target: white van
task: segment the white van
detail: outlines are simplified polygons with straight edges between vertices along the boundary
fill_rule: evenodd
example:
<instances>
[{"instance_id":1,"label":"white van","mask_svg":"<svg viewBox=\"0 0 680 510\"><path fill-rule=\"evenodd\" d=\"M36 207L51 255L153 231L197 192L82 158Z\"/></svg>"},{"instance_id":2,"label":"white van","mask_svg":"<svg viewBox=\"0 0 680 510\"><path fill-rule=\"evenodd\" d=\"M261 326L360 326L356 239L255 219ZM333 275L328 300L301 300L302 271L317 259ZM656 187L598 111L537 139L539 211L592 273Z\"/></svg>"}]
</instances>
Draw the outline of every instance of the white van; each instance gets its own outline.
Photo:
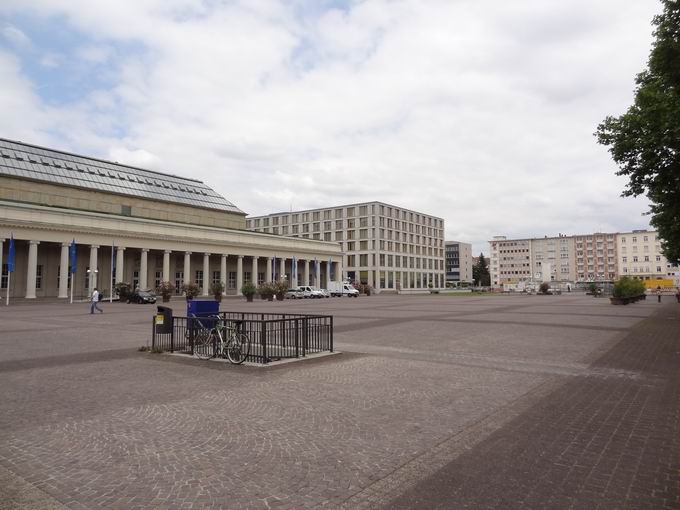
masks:
<instances>
[{"instance_id":1,"label":"white van","mask_svg":"<svg viewBox=\"0 0 680 510\"><path fill-rule=\"evenodd\" d=\"M359 297L359 291L353 287L347 282L342 282L331 281L329 284L329 289L331 296L338 296Z\"/></svg>"}]
</instances>

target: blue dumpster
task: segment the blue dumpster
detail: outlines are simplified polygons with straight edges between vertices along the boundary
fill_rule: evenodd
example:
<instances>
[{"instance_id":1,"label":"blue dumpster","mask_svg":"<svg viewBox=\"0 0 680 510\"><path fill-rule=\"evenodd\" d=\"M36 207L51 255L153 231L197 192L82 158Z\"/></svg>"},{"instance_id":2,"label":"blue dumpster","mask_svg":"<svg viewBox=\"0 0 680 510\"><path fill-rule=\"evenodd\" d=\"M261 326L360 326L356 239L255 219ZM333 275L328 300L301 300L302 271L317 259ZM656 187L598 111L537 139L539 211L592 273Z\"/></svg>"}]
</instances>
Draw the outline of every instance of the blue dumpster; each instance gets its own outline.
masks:
<instances>
[{"instance_id":1,"label":"blue dumpster","mask_svg":"<svg viewBox=\"0 0 680 510\"><path fill-rule=\"evenodd\" d=\"M194 321L190 320L195 317L196 318L211 317L217 315L219 312L219 302L214 300L189 300L187 303L187 316L189 319L189 329L192 330L195 322L200 322L201 326L207 328L212 328L215 320L209 319L198 321Z\"/></svg>"}]
</instances>

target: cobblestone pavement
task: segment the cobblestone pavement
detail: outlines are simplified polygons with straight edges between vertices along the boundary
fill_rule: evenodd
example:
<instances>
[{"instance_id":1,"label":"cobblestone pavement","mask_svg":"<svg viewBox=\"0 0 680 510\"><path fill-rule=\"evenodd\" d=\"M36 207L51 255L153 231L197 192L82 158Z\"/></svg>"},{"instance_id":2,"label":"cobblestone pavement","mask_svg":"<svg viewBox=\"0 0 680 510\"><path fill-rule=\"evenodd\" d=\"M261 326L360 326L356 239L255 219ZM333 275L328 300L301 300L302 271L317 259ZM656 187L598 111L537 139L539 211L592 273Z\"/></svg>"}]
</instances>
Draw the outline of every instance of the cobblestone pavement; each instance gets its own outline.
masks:
<instances>
[{"instance_id":1,"label":"cobblestone pavement","mask_svg":"<svg viewBox=\"0 0 680 510\"><path fill-rule=\"evenodd\" d=\"M152 307L105 303L105 314L90 316L86 304L20 303L0 310L0 508L357 508L402 507L501 506L503 502L541 505L563 495L576 504L590 479L581 465L616 444L621 454L609 464L632 475L628 480L614 475L603 496L626 487L628 492L614 501L634 503L637 486L677 494L678 381L669 375L677 368L677 331L669 316L680 321L673 307L644 302L621 308L581 294L557 296L385 296L276 303L224 300L222 309L330 313L335 316L336 346L344 354L265 369L204 362L136 352L135 348L148 342ZM422 487L441 498L417 499ZM663 339L652 332L664 325L668 328ZM548 482L564 478L560 491ZM494 490L484 491L485 478ZM184 304L172 301L178 313Z\"/></svg>"}]
</instances>

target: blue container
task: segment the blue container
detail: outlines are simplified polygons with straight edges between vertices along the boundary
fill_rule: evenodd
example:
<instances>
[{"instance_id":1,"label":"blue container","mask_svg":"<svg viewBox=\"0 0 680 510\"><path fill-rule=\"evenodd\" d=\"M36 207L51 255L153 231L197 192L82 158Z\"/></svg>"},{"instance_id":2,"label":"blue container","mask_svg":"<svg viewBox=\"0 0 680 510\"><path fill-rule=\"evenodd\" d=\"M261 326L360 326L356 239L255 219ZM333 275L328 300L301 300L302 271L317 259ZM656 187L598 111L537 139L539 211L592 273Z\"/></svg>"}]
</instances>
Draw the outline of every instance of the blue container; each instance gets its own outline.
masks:
<instances>
[{"instance_id":1,"label":"blue container","mask_svg":"<svg viewBox=\"0 0 680 510\"><path fill-rule=\"evenodd\" d=\"M187 317L190 319L195 317L198 318L211 317L217 315L219 312L219 302L214 300L189 300L187 303ZM198 321L204 328L212 328L214 325L214 320L207 320ZM189 320L189 330L193 329L194 321Z\"/></svg>"}]
</instances>

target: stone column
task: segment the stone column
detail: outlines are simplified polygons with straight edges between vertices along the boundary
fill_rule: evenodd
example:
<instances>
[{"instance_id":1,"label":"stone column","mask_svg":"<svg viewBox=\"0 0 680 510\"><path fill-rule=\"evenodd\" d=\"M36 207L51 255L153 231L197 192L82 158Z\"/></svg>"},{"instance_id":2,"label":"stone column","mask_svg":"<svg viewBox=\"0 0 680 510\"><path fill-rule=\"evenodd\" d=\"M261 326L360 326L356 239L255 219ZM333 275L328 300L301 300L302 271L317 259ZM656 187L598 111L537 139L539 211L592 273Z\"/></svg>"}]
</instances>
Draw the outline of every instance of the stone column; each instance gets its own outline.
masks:
<instances>
[{"instance_id":1,"label":"stone column","mask_svg":"<svg viewBox=\"0 0 680 510\"><path fill-rule=\"evenodd\" d=\"M332 262L330 261L326 263L326 289L329 289L330 287L331 276Z\"/></svg>"},{"instance_id":2,"label":"stone column","mask_svg":"<svg viewBox=\"0 0 680 510\"><path fill-rule=\"evenodd\" d=\"M61 243L61 250L59 272L59 279L58 298L68 298L69 265L69 243ZM3 262L0 259L0 268ZM1 251L1 244L0 242L0 253Z\"/></svg>"},{"instance_id":3,"label":"stone column","mask_svg":"<svg viewBox=\"0 0 680 510\"><path fill-rule=\"evenodd\" d=\"M210 267L209 263L210 253L204 253L203 268L203 285L202 296L208 296L209 294L210 276L209 271L210 273Z\"/></svg>"},{"instance_id":4,"label":"stone column","mask_svg":"<svg viewBox=\"0 0 680 510\"><path fill-rule=\"evenodd\" d=\"M265 282L272 281L271 274L272 276L272 259L271 257L267 257L266 271L265 276Z\"/></svg>"},{"instance_id":5,"label":"stone column","mask_svg":"<svg viewBox=\"0 0 680 510\"><path fill-rule=\"evenodd\" d=\"M281 256L280 263L279 280L283 281L285 277L286 273L285 267L286 265L286 258Z\"/></svg>"},{"instance_id":6,"label":"stone column","mask_svg":"<svg viewBox=\"0 0 680 510\"><path fill-rule=\"evenodd\" d=\"M254 256L252 258L252 265L251 282L253 285L257 287L258 283L258 257Z\"/></svg>"},{"instance_id":7,"label":"stone column","mask_svg":"<svg viewBox=\"0 0 680 510\"><path fill-rule=\"evenodd\" d=\"M321 287L320 276L320 265L319 261L315 261L315 286L319 288Z\"/></svg>"},{"instance_id":8,"label":"stone column","mask_svg":"<svg viewBox=\"0 0 680 510\"><path fill-rule=\"evenodd\" d=\"M191 277L191 256L192 252L187 251L184 255L183 283L186 284L193 281Z\"/></svg>"},{"instance_id":9,"label":"stone column","mask_svg":"<svg viewBox=\"0 0 680 510\"><path fill-rule=\"evenodd\" d=\"M243 285L243 256L239 255L237 259L236 285L236 296L242 296L241 288Z\"/></svg>"},{"instance_id":10,"label":"stone column","mask_svg":"<svg viewBox=\"0 0 680 510\"><path fill-rule=\"evenodd\" d=\"M170 258L171 250L165 250L163 256L162 279L163 282L170 280Z\"/></svg>"},{"instance_id":11,"label":"stone column","mask_svg":"<svg viewBox=\"0 0 680 510\"><path fill-rule=\"evenodd\" d=\"M90 254L89 265L90 269L89 278L89 292L91 293L97 287L98 265L98 245L90 245Z\"/></svg>"},{"instance_id":12,"label":"stone column","mask_svg":"<svg viewBox=\"0 0 680 510\"><path fill-rule=\"evenodd\" d=\"M125 247L117 247L116 256L116 264L115 283L124 282L124 257Z\"/></svg>"},{"instance_id":13,"label":"stone column","mask_svg":"<svg viewBox=\"0 0 680 510\"><path fill-rule=\"evenodd\" d=\"M223 286L223 290L222 295L226 295L227 285L227 255L222 253L221 257L220 274L220 280Z\"/></svg>"},{"instance_id":14,"label":"stone column","mask_svg":"<svg viewBox=\"0 0 680 510\"><path fill-rule=\"evenodd\" d=\"M36 284L37 262L37 249L39 242L31 240L29 243L26 288L26 293L25 297L28 299L36 299Z\"/></svg>"},{"instance_id":15,"label":"stone column","mask_svg":"<svg viewBox=\"0 0 680 510\"><path fill-rule=\"evenodd\" d=\"M306 287L310 285L310 272L309 261L307 258L304 262L304 270L303 279L304 277L303 283Z\"/></svg>"},{"instance_id":16,"label":"stone column","mask_svg":"<svg viewBox=\"0 0 680 510\"><path fill-rule=\"evenodd\" d=\"M140 266L139 277L139 287L142 291L148 287L147 275L147 271L148 263L147 265L148 255L148 249L142 249L141 252Z\"/></svg>"}]
</instances>

